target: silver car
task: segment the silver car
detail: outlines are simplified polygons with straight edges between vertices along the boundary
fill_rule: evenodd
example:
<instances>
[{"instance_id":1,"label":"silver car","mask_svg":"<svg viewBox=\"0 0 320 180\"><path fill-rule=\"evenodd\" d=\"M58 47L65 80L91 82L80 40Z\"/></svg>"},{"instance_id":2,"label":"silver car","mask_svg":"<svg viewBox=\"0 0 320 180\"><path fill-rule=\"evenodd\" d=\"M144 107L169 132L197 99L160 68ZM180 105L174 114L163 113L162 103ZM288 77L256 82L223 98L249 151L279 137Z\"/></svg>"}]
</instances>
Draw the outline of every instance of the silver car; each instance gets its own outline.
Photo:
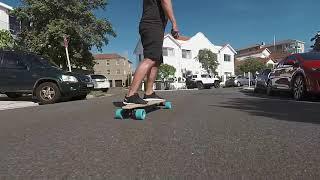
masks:
<instances>
[{"instance_id":1,"label":"silver car","mask_svg":"<svg viewBox=\"0 0 320 180\"><path fill-rule=\"evenodd\" d=\"M246 85L249 85L249 77L245 77L241 75L235 77L231 77L226 81L225 86L228 87L232 87L236 86L238 87ZM253 85L254 83L254 79L252 79L254 78L250 79L250 85Z\"/></svg>"},{"instance_id":2,"label":"silver car","mask_svg":"<svg viewBox=\"0 0 320 180\"><path fill-rule=\"evenodd\" d=\"M104 92L107 92L108 91L110 87L110 83L108 79L103 75L89 75L92 80L92 82L94 85L94 90L100 90Z\"/></svg>"}]
</instances>

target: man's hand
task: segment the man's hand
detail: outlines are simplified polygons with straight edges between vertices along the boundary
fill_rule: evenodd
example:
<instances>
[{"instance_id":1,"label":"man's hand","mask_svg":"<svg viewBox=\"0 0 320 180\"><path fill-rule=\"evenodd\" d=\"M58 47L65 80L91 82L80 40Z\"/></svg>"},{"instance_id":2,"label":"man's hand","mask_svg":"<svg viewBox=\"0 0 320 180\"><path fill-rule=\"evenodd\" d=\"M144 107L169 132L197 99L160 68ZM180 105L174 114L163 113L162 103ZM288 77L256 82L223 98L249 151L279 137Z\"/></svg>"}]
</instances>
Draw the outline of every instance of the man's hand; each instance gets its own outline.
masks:
<instances>
[{"instance_id":1,"label":"man's hand","mask_svg":"<svg viewBox=\"0 0 320 180\"><path fill-rule=\"evenodd\" d=\"M180 35L179 30L177 26L173 26L172 30L171 31L171 35L176 39L178 39Z\"/></svg>"},{"instance_id":2,"label":"man's hand","mask_svg":"<svg viewBox=\"0 0 320 180\"><path fill-rule=\"evenodd\" d=\"M170 20L172 24L172 28L171 32L172 36L176 39L179 38L179 31L176 20L175 18L171 0L161 0L163 9L166 15Z\"/></svg>"}]
</instances>

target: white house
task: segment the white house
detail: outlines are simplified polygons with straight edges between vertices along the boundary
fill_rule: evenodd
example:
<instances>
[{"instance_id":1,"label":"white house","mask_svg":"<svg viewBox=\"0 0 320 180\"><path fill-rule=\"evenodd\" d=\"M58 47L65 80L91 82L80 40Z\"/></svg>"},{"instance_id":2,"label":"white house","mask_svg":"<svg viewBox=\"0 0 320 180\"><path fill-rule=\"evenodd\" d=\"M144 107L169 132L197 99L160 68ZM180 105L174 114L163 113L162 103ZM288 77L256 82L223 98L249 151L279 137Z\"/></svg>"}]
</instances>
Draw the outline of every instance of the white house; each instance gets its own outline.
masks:
<instances>
[{"instance_id":1,"label":"white house","mask_svg":"<svg viewBox=\"0 0 320 180\"><path fill-rule=\"evenodd\" d=\"M224 75L234 75L234 62L236 51L228 44L221 46L216 46L210 42L203 33L199 32L194 36L190 38L186 37L181 37L177 40L173 38L170 34L165 35L164 40L163 49L164 63L174 66L176 69L175 79L183 79L183 74L187 71L192 71L192 73L205 73L205 70L201 66L200 62L195 58L198 56L199 50L204 49L210 49L213 53L217 54L218 60L220 65L218 67L217 72L220 77ZM143 59L143 48L140 40L139 41L134 52L139 62Z\"/></svg>"},{"instance_id":2,"label":"white house","mask_svg":"<svg viewBox=\"0 0 320 180\"><path fill-rule=\"evenodd\" d=\"M12 7L1 2L0 3L0 30L10 30L10 26L9 19L10 19L9 12L14 9Z\"/></svg>"},{"instance_id":3,"label":"white house","mask_svg":"<svg viewBox=\"0 0 320 180\"><path fill-rule=\"evenodd\" d=\"M255 51L251 51L246 53L238 54L237 53L236 58L240 61L244 60L251 57L254 58L266 58L270 57L271 53L271 51L267 48L262 48L260 49L259 49Z\"/></svg>"}]
</instances>

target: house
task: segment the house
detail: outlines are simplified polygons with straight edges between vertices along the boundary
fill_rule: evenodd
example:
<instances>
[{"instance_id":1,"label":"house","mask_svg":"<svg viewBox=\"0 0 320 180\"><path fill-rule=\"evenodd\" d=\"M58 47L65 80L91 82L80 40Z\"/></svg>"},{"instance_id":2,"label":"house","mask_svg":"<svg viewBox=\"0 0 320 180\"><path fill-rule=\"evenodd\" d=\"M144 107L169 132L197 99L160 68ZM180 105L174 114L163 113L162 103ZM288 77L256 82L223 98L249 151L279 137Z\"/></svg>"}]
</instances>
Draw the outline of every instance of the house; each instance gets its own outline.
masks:
<instances>
[{"instance_id":1,"label":"house","mask_svg":"<svg viewBox=\"0 0 320 180\"><path fill-rule=\"evenodd\" d=\"M271 52L272 53L304 53L305 51L305 42L297 40L289 39L290 40L285 40L276 42L273 44L265 45L265 47L269 49Z\"/></svg>"},{"instance_id":2,"label":"house","mask_svg":"<svg viewBox=\"0 0 320 180\"><path fill-rule=\"evenodd\" d=\"M240 61L244 60L251 57L254 58L266 58L270 57L271 53L271 51L267 48L262 48L258 49L255 49L251 51L245 52L241 51L244 53L239 53L236 55L236 59Z\"/></svg>"},{"instance_id":3,"label":"house","mask_svg":"<svg viewBox=\"0 0 320 180\"><path fill-rule=\"evenodd\" d=\"M128 59L117 54L95 54L94 57L94 61L95 65L94 66L94 70L95 74L99 74L104 75L109 79L111 87L126 87L130 85L131 84L132 70L132 62L128 60Z\"/></svg>"},{"instance_id":4,"label":"house","mask_svg":"<svg viewBox=\"0 0 320 180\"><path fill-rule=\"evenodd\" d=\"M212 43L203 33L200 32L192 37L188 37L182 36L177 39L173 38L170 34L166 34L164 37L163 52L164 59L164 63L171 65L176 68L175 79L179 81L183 81L185 72L190 71L195 74L196 73L207 73L202 67L200 62L195 58L198 56L199 50L205 49L209 49L218 56L217 57L219 64L217 70L218 76L230 75L234 75L234 58L236 51L228 44L221 46L217 46ZM140 40L133 53L137 56L138 61L143 60L143 48Z\"/></svg>"},{"instance_id":5,"label":"house","mask_svg":"<svg viewBox=\"0 0 320 180\"><path fill-rule=\"evenodd\" d=\"M262 61L268 66L273 65L271 66L275 66L278 62L282 60L288 56L293 53L301 53L305 51L304 45L305 43L301 41L297 40L292 40L288 39L290 40L286 40L275 42L274 43L274 44L265 45L264 43L260 44L256 44L245 48L237 49L236 62L236 68L240 65L242 61L250 57L255 58Z\"/></svg>"},{"instance_id":6,"label":"house","mask_svg":"<svg viewBox=\"0 0 320 180\"><path fill-rule=\"evenodd\" d=\"M13 9L12 7L8 5L1 2L0 3L0 30L8 30L14 35L15 35L20 31L21 27L21 25L19 21L18 22L15 16L10 15L10 11L14 10Z\"/></svg>"}]
</instances>

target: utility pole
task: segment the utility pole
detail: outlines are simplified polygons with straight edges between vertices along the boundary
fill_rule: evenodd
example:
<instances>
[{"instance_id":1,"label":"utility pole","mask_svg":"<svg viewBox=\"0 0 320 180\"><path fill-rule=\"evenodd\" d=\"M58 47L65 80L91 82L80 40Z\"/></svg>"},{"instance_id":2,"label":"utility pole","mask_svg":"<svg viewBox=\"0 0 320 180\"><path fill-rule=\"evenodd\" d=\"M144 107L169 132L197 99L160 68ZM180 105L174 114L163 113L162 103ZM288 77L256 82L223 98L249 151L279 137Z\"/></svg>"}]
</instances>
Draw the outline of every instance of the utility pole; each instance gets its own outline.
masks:
<instances>
[{"instance_id":1,"label":"utility pole","mask_svg":"<svg viewBox=\"0 0 320 180\"><path fill-rule=\"evenodd\" d=\"M63 39L64 37L64 45L66 53L68 66L69 70L69 72L72 72L70 60L68 51L69 37L70 36L64 35Z\"/></svg>"}]
</instances>

